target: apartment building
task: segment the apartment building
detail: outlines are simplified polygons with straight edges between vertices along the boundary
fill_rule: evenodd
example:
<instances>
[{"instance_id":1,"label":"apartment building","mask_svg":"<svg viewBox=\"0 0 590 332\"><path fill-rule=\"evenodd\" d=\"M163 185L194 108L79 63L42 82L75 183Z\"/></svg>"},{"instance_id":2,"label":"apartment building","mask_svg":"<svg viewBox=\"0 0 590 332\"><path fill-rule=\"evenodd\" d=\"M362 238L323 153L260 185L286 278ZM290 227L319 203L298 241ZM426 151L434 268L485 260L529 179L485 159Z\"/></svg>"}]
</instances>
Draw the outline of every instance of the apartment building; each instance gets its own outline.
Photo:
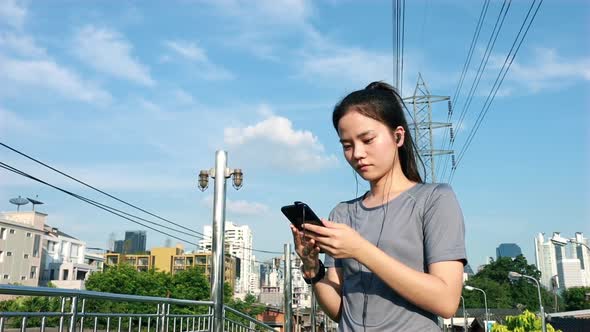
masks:
<instances>
[{"instance_id":1,"label":"apartment building","mask_svg":"<svg viewBox=\"0 0 590 332\"><path fill-rule=\"evenodd\" d=\"M0 213L0 283L5 284L12 284L16 283L28 286L37 286L39 281L41 253L41 245L44 226L47 215L39 212L31 211L25 212L4 212Z\"/></svg>"},{"instance_id":2,"label":"apartment building","mask_svg":"<svg viewBox=\"0 0 590 332\"><path fill-rule=\"evenodd\" d=\"M66 233L55 227L44 225L43 253L41 263L42 272L40 284L45 286L50 283L59 288L78 289L84 289L84 283L91 273L100 269L99 264L92 264L89 260L96 261L86 254L86 243Z\"/></svg>"}]
</instances>

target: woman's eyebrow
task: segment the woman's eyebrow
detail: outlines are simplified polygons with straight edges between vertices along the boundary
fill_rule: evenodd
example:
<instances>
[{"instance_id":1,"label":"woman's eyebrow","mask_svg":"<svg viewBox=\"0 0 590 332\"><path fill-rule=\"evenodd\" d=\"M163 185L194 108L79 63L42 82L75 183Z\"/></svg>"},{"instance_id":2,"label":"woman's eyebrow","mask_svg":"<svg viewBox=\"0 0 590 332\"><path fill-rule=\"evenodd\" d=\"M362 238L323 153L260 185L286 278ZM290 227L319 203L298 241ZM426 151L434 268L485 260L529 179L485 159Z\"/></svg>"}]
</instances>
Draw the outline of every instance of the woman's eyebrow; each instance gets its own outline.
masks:
<instances>
[{"instance_id":1,"label":"woman's eyebrow","mask_svg":"<svg viewBox=\"0 0 590 332\"><path fill-rule=\"evenodd\" d=\"M367 130L367 131L361 133L357 135L357 138L361 139L373 133L375 131L371 130ZM342 143L346 142L350 142L352 140L348 139L340 139L341 144Z\"/></svg>"}]
</instances>

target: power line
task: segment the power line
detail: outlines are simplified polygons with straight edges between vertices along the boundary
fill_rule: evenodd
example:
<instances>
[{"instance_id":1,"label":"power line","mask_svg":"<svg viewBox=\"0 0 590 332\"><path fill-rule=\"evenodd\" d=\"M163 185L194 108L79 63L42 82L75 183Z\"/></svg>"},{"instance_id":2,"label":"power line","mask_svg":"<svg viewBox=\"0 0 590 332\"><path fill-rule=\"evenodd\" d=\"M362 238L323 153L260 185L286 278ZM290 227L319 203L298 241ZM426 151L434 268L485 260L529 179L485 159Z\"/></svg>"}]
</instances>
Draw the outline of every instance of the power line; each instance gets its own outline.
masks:
<instances>
[{"instance_id":1,"label":"power line","mask_svg":"<svg viewBox=\"0 0 590 332\"><path fill-rule=\"evenodd\" d=\"M458 84L454 94L450 102L451 102L447 119L449 123L452 121L453 110L459 98L466 74L469 68L475 47L479 38L479 35L483 26L489 5L489 0L486 0L483 5L476 26L471 42L466 59L464 63ZM443 139L443 150L447 149L447 137L452 129L445 128ZM446 155L444 163L439 163L436 171L437 175L441 164L444 164L443 170L442 174L446 173L446 167L447 169L449 155ZM452 147L454 139L454 135L451 133L449 140L449 145Z\"/></svg>"},{"instance_id":2,"label":"power line","mask_svg":"<svg viewBox=\"0 0 590 332\"><path fill-rule=\"evenodd\" d=\"M178 230L143 218L95 201L89 199L82 196L54 186L46 182L36 178L11 166L7 165L3 168L10 170L16 173L53 187L56 189L64 192L82 200L88 200L87 203L94 205L101 205L104 209L108 209L166 229L180 233L184 235L200 239L212 238L209 236L159 216L135 205L127 202L89 184L51 166L19 150L4 143L0 142L0 145L22 156L56 172L87 187L134 208L174 225L198 235L188 234ZM255 249L251 248L241 247L241 249L255 251L263 253L279 253L272 251ZM195 244L190 242L186 243ZM8 167L13 169L6 168Z\"/></svg>"},{"instance_id":3,"label":"power line","mask_svg":"<svg viewBox=\"0 0 590 332\"><path fill-rule=\"evenodd\" d=\"M199 246L198 244L157 229L137 221L129 218L130 217L135 218L153 225L180 233L187 236L194 237L198 239L205 239L205 238L186 233L182 231L142 218L102 203L95 201L52 184L40 179L10 165L0 162L0 167L22 176L46 185L73 197L99 208L137 224L162 234L176 239L192 245ZM238 246L234 246L234 248L238 248L255 252L275 254L281 254L282 252L273 251L250 248ZM209 238L206 234L202 236Z\"/></svg>"},{"instance_id":4,"label":"power line","mask_svg":"<svg viewBox=\"0 0 590 332\"><path fill-rule=\"evenodd\" d=\"M514 60L539 10L543 0L539 2L519 42L520 33L521 34L524 27L535 4L535 0L533 0L530 7L508 54L507 55L502 67L487 97L476 121L476 125L472 129L465 144L461 150L457 162L457 166L463 158L479 129L492 103ZM452 171L450 178L451 182L456 170L456 166ZM519 44L514 51L514 48L517 42Z\"/></svg>"},{"instance_id":5,"label":"power line","mask_svg":"<svg viewBox=\"0 0 590 332\"><path fill-rule=\"evenodd\" d=\"M72 180L96 191L113 199L126 205L134 208L140 211L176 226L181 228L187 231L192 232L201 236L205 236L205 235L197 231L191 229L187 227L171 221L139 207L133 204L127 202L123 200L93 186L53 167L18 150L4 143L0 142L0 145L26 158L35 162L60 174Z\"/></svg>"},{"instance_id":6,"label":"power line","mask_svg":"<svg viewBox=\"0 0 590 332\"><path fill-rule=\"evenodd\" d=\"M53 188L64 193L87 203L113 214L132 222L167 236L174 238L183 242L197 246L197 244L192 242L168 233L142 223L132 219L122 214L117 213L121 211L104 204L95 201L69 191L49 183L45 181L35 177L25 172L7 164L0 162L0 167L43 184ZM166 227L159 224L152 222L147 221L150 223L155 224L161 227ZM182 233L181 231L175 230L177 232ZM184 233L182 234L192 236L188 234ZM128 215L130 214L124 213Z\"/></svg>"},{"instance_id":7,"label":"power line","mask_svg":"<svg viewBox=\"0 0 590 332\"><path fill-rule=\"evenodd\" d=\"M462 124L478 87L488 62L489 58L497 40L497 38L502 27L511 4L511 0L504 0L504 1L494 25L492 32L486 46L484 53L477 70L476 75L473 81L459 118L456 128L454 140L450 144L452 149L457 134L461 129Z\"/></svg>"},{"instance_id":8,"label":"power line","mask_svg":"<svg viewBox=\"0 0 590 332\"><path fill-rule=\"evenodd\" d=\"M400 96L403 96L403 83L404 61L404 57L405 35L405 0L402 0L401 5L401 64L400 81L400 85L399 92Z\"/></svg>"}]
</instances>

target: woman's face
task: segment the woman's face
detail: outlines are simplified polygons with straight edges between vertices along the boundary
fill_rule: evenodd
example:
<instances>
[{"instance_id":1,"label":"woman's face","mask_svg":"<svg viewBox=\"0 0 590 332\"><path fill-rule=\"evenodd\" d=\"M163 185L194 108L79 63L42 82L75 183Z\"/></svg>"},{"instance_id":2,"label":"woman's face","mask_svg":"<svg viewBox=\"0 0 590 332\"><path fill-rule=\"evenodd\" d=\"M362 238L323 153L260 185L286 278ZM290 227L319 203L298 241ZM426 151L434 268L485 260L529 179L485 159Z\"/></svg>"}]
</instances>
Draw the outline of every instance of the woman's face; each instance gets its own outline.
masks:
<instances>
[{"instance_id":1,"label":"woman's face","mask_svg":"<svg viewBox=\"0 0 590 332\"><path fill-rule=\"evenodd\" d=\"M350 111L342 117L338 123L338 131L345 157L348 162L357 172L362 178L370 182L377 181L390 171L394 165L395 155L397 152L397 145L394 140L392 131L385 124L354 111Z\"/></svg>"}]
</instances>

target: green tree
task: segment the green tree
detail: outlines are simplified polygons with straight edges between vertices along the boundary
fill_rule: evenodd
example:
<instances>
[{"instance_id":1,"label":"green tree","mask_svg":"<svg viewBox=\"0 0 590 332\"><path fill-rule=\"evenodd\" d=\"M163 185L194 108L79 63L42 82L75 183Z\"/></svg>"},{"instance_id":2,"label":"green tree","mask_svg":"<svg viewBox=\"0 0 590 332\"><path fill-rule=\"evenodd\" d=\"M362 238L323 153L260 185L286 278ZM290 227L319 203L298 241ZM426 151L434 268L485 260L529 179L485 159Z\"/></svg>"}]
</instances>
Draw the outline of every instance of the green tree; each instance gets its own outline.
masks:
<instances>
[{"instance_id":1,"label":"green tree","mask_svg":"<svg viewBox=\"0 0 590 332\"><path fill-rule=\"evenodd\" d=\"M194 267L187 270L181 271L172 276L171 281L171 290L170 297L172 298L194 300L209 300L210 294L210 285L208 280L203 273L202 268Z\"/></svg>"},{"instance_id":2,"label":"green tree","mask_svg":"<svg viewBox=\"0 0 590 332\"><path fill-rule=\"evenodd\" d=\"M527 310L525 310L521 315L515 316L508 316L506 319L506 325L504 325L497 323L492 326L491 332L542 332L542 323L541 318L538 317L533 313ZM546 325L548 332L561 332L561 330L555 330L548 322Z\"/></svg>"},{"instance_id":3,"label":"green tree","mask_svg":"<svg viewBox=\"0 0 590 332\"><path fill-rule=\"evenodd\" d=\"M510 308L523 307L532 310L537 310L539 306L537 286L528 279L525 278L511 282L508 278L508 273L512 271L533 277L538 280L541 274L534 265L529 265L524 256L520 255L514 259L507 257L502 257L497 260L493 261L468 280L467 284L482 289L486 292L488 299L488 306L491 308ZM484 308L483 296L480 292L468 291L463 290L463 294L466 302L466 307L477 307ZM553 295L543 288L541 288L542 301L545 308L549 309L553 308Z\"/></svg>"},{"instance_id":4,"label":"green tree","mask_svg":"<svg viewBox=\"0 0 590 332\"><path fill-rule=\"evenodd\" d=\"M590 309L590 287L573 287L565 290L562 295L564 299L565 305L565 309L569 311L573 310L577 310Z\"/></svg>"}]
</instances>

